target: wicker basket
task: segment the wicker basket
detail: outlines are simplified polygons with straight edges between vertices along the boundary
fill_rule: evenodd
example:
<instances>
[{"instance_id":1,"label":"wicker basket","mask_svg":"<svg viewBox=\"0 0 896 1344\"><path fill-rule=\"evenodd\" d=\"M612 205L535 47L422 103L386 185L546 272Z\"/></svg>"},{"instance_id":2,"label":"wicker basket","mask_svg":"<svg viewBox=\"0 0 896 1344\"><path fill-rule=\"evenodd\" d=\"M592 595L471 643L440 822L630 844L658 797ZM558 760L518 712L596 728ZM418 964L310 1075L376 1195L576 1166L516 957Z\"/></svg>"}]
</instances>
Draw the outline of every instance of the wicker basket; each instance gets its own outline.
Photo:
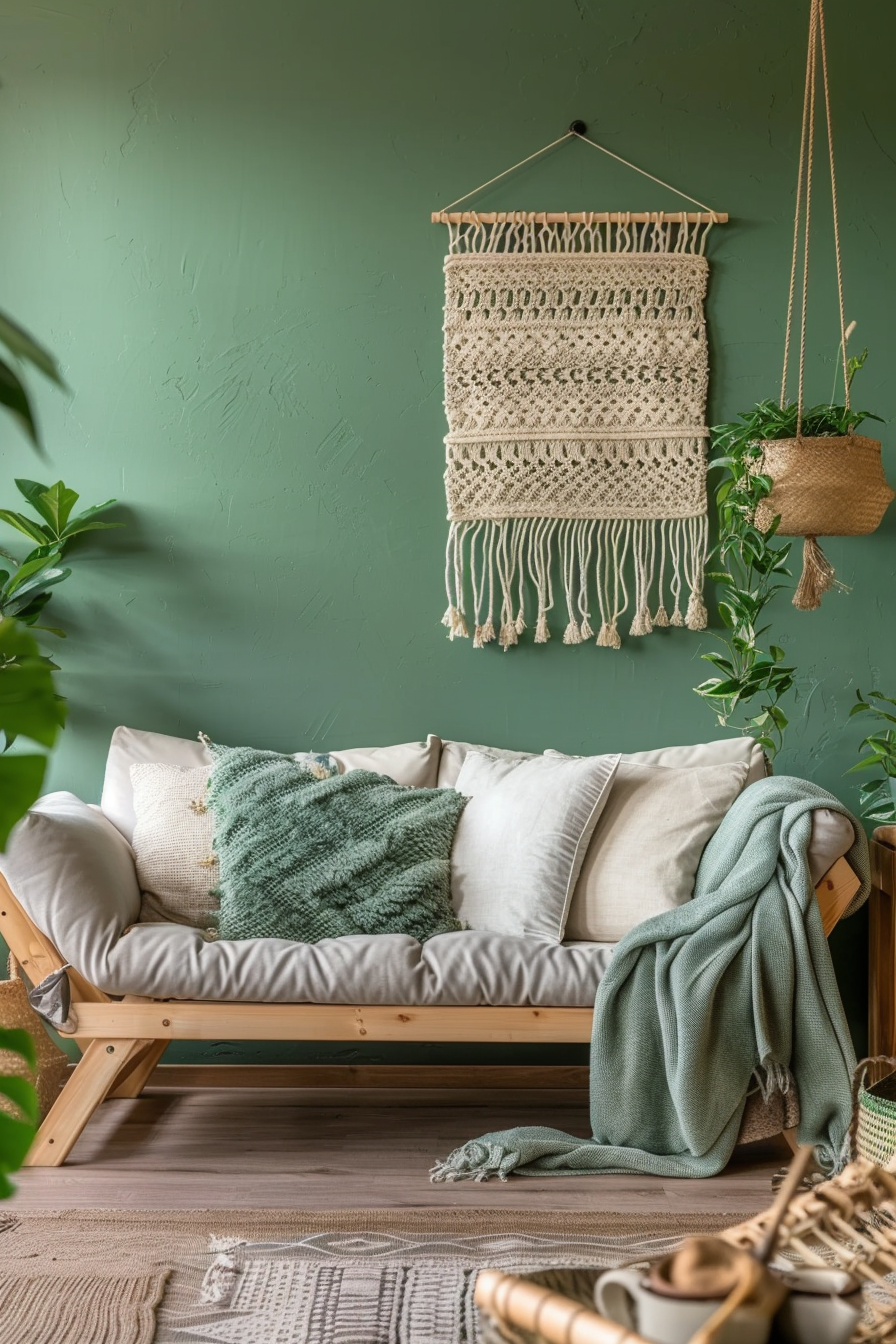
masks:
<instances>
[{"instance_id":1,"label":"wicker basket","mask_svg":"<svg viewBox=\"0 0 896 1344\"><path fill-rule=\"evenodd\" d=\"M866 1159L886 1168L896 1155L896 1063L896 1059L884 1055L860 1061L856 1069L853 1082L853 1117L851 1131L851 1146L852 1156ZM867 1081L870 1070L880 1074L882 1069L889 1069L870 1085Z\"/></svg>"},{"instance_id":2,"label":"wicker basket","mask_svg":"<svg viewBox=\"0 0 896 1344\"><path fill-rule=\"evenodd\" d=\"M756 509L756 526L765 531L780 514L779 534L786 536L842 536L863 535L875 531L894 495L884 476L880 442L860 435L763 441L759 469L774 480L772 491Z\"/></svg>"},{"instance_id":3,"label":"wicker basket","mask_svg":"<svg viewBox=\"0 0 896 1344\"><path fill-rule=\"evenodd\" d=\"M0 1027L25 1029L34 1041L37 1060L36 1077L22 1057L10 1051L0 1050L0 1074L23 1077L35 1083L41 1115L46 1115L58 1096L68 1076L69 1058L51 1038L29 1002L26 986L20 977L14 958L9 958L10 979L0 981ZM12 1104L0 1097L0 1108L12 1113Z\"/></svg>"}]
</instances>

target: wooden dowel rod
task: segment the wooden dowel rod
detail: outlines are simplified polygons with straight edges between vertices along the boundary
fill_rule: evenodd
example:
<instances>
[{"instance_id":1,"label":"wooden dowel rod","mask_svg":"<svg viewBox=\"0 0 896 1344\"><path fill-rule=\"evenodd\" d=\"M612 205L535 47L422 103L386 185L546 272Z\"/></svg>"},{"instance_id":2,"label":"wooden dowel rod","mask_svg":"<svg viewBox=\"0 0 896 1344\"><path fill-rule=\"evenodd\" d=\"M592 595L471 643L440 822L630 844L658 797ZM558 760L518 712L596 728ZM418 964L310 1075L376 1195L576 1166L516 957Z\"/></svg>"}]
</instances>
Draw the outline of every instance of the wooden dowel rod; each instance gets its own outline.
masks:
<instances>
[{"instance_id":1,"label":"wooden dowel rod","mask_svg":"<svg viewBox=\"0 0 896 1344\"><path fill-rule=\"evenodd\" d=\"M723 224L729 222L729 215L725 213L695 212L553 212L480 212L466 211L450 212L443 211L431 213L431 223L481 223L485 224L506 223L580 223L584 224L659 223Z\"/></svg>"}]
</instances>

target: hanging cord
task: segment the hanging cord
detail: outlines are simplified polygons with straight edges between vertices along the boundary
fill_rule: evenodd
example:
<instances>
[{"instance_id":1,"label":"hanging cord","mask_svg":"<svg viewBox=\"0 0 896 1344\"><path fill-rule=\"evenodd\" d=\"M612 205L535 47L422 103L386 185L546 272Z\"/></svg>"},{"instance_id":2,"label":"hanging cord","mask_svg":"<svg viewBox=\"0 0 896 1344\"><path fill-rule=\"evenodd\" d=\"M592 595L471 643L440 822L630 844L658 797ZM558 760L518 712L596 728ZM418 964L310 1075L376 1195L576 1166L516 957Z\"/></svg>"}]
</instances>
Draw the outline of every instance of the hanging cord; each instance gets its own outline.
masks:
<instances>
[{"instance_id":1,"label":"hanging cord","mask_svg":"<svg viewBox=\"0 0 896 1344\"><path fill-rule=\"evenodd\" d=\"M844 406L850 409L850 391L848 373L848 364L846 348L847 334L845 322L840 235L833 144L832 122L829 87L823 7L822 0L818 0L818 21L827 130L833 214L833 224L835 247L839 312L841 335L841 352L844 381Z\"/></svg>"},{"instance_id":2,"label":"hanging cord","mask_svg":"<svg viewBox=\"0 0 896 1344\"><path fill-rule=\"evenodd\" d=\"M840 347L844 380L844 404L849 410L850 400L846 346L847 340L843 291L842 263L827 60L823 8L823 0L811 0L802 126L794 225L793 246L787 313L780 405L785 406L788 369L792 340L792 329L801 224L803 228L802 292L800 298L800 333L796 437L801 438L804 400L812 177L818 61L817 57L820 50L831 185L840 335Z\"/></svg>"},{"instance_id":3,"label":"hanging cord","mask_svg":"<svg viewBox=\"0 0 896 1344\"><path fill-rule=\"evenodd\" d=\"M445 213L514 171L544 154L556 146L573 137L575 133L570 130L560 137L467 193L443 208L441 213Z\"/></svg>"},{"instance_id":4,"label":"hanging cord","mask_svg":"<svg viewBox=\"0 0 896 1344\"><path fill-rule=\"evenodd\" d=\"M801 316L796 437L801 438L802 420L804 404L804 385L809 266L812 173L815 132L816 55L816 35L818 0L812 0L812 12L810 17L809 64L810 90L809 95L806 158L804 251L801 305Z\"/></svg>"},{"instance_id":5,"label":"hanging cord","mask_svg":"<svg viewBox=\"0 0 896 1344\"><path fill-rule=\"evenodd\" d=\"M611 158L686 200L698 206L709 214L715 215L717 213L702 202L681 191L670 184L656 177L645 170L618 155L584 135L576 132L570 132L570 134L583 141Z\"/></svg>"},{"instance_id":6,"label":"hanging cord","mask_svg":"<svg viewBox=\"0 0 896 1344\"><path fill-rule=\"evenodd\" d=\"M539 157L558 145L570 139L578 139L598 150L604 154L700 208L714 217L717 213L703 203L651 174L592 140L578 131L570 129L566 133L462 196L443 208L440 213L445 213L521 167Z\"/></svg>"}]
</instances>

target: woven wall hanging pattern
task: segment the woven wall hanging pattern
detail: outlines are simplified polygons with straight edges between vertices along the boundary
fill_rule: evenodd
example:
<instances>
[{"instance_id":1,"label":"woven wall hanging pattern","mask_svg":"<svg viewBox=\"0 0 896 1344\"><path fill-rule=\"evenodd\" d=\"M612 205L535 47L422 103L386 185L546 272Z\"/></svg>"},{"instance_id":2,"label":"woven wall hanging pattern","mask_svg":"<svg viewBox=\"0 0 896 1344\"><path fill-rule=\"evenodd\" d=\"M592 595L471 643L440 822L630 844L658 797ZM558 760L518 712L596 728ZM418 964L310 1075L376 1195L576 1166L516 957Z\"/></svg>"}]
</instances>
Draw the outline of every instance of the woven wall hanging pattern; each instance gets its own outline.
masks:
<instances>
[{"instance_id":1,"label":"woven wall hanging pattern","mask_svg":"<svg viewBox=\"0 0 896 1344\"><path fill-rule=\"evenodd\" d=\"M497 639L505 650L516 643L534 614L536 644L550 638L548 616L556 604L565 606L565 643L577 644L596 636L598 646L618 648L624 616L631 635L645 635L657 626L706 627L703 582L707 548L706 407L708 360L704 312L708 265L702 253L710 224L656 215L637 225L617 220L541 223L514 216L449 224L449 253L445 262L444 370L448 432L445 480L450 525L446 571L448 606L444 621L452 638L472 633L475 648Z\"/></svg>"}]
</instances>

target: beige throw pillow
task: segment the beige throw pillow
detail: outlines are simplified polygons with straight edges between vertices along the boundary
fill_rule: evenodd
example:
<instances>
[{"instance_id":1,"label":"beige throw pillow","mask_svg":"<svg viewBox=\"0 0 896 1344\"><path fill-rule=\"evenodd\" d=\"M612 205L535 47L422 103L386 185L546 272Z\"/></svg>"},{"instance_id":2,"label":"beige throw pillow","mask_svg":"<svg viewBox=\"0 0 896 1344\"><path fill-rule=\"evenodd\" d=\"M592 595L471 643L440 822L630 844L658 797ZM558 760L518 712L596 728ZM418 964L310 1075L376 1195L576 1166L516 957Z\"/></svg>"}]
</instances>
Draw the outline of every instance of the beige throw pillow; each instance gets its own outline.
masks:
<instances>
[{"instance_id":1,"label":"beige throw pillow","mask_svg":"<svg viewBox=\"0 0 896 1344\"><path fill-rule=\"evenodd\" d=\"M568 940L615 942L644 920L690 900L702 850L745 785L749 766L743 762L680 769L640 763L623 757L618 768L609 797L591 837L571 901L565 935Z\"/></svg>"},{"instance_id":2,"label":"beige throw pillow","mask_svg":"<svg viewBox=\"0 0 896 1344\"><path fill-rule=\"evenodd\" d=\"M451 856L451 899L459 918L471 929L536 938L555 943L562 941L569 903L590 837L610 793L619 756L573 758L539 756L526 760L499 760L471 750L466 756L457 780L457 790L470 798L458 824Z\"/></svg>"}]
</instances>

